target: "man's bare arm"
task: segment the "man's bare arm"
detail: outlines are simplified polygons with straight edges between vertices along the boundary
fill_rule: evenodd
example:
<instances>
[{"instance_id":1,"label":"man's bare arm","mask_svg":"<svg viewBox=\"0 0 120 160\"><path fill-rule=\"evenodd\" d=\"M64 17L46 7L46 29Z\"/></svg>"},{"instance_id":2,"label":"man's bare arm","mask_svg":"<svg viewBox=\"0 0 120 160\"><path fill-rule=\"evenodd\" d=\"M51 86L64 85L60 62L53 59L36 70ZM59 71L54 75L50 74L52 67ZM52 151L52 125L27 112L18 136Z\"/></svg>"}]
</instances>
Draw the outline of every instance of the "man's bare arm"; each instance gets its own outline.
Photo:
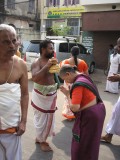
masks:
<instances>
[{"instance_id":1,"label":"man's bare arm","mask_svg":"<svg viewBox=\"0 0 120 160\"><path fill-rule=\"evenodd\" d=\"M107 78L109 81L116 82L120 81L120 74L114 74L114 75Z\"/></svg>"},{"instance_id":2,"label":"man's bare arm","mask_svg":"<svg viewBox=\"0 0 120 160\"><path fill-rule=\"evenodd\" d=\"M28 76L26 64L21 60L20 64L21 66L22 71L22 75L20 79L21 93L21 120L19 124L17 134L18 136L23 134L25 132L26 126L27 117L28 105L29 98L28 85Z\"/></svg>"}]
</instances>

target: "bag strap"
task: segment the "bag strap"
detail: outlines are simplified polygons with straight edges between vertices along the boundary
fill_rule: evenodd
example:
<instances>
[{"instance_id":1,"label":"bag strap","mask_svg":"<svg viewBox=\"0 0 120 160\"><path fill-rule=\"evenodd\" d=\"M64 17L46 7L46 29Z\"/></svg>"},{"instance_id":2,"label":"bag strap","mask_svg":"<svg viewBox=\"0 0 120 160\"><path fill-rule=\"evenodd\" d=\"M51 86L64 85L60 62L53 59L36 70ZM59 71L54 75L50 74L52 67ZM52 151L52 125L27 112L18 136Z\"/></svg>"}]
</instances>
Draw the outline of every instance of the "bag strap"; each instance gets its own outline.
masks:
<instances>
[{"instance_id":1,"label":"bag strap","mask_svg":"<svg viewBox=\"0 0 120 160\"><path fill-rule=\"evenodd\" d=\"M89 84L87 82L79 81L76 82L72 85L71 91L70 91L70 97L72 97L72 93L74 88L76 88L77 86L83 86L88 89L97 97L97 102L102 102L102 100L100 96L96 86L94 85L93 81L88 76L84 76L86 78L87 77L88 80L90 81L92 84ZM83 76L83 75L82 75Z\"/></svg>"}]
</instances>

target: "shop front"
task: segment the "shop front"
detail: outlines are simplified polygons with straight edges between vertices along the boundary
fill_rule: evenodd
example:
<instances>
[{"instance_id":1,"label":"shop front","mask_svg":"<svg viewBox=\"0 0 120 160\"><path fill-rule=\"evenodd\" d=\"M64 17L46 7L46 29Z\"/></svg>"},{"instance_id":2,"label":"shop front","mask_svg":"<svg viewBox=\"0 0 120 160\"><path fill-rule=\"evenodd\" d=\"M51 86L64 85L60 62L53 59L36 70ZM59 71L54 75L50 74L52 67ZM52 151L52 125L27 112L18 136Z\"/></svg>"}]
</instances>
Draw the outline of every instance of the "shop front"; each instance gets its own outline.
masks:
<instances>
[{"instance_id":1,"label":"shop front","mask_svg":"<svg viewBox=\"0 0 120 160\"><path fill-rule=\"evenodd\" d=\"M96 67L102 69L106 67L108 59L108 53L109 45L111 44L116 45L116 42L117 40L120 36L120 21L119 14L120 16L120 11L105 11L103 12L91 12L83 13L82 16L82 30L85 35L86 32L86 37L89 37L88 34L92 35L93 43L93 52L96 63ZM85 40L85 36L83 36L84 38Z\"/></svg>"},{"instance_id":2,"label":"shop front","mask_svg":"<svg viewBox=\"0 0 120 160\"><path fill-rule=\"evenodd\" d=\"M51 33L50 31L53 26L55 26L62 30L64 27L68 26L70 28L68 34L71 36L80 37L81 20L81 13L84 12L84 7L82 6L76 6L72 7L67 7L53 8L49 8L47 14L46 25L47 35L50 35Z\"/></svg>"}]
</instances>

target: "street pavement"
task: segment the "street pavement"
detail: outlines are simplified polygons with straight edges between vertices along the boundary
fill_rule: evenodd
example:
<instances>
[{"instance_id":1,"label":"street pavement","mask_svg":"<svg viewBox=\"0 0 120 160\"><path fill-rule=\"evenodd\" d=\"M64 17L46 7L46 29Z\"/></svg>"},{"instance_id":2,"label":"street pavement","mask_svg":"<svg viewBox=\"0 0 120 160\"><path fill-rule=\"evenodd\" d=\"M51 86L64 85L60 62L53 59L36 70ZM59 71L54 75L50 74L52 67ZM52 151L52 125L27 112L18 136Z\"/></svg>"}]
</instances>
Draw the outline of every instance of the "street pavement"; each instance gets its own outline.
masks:
<instances>
[{"instance_id":1,"label":"street pavement","mask_svg":"<svg viewBox=\"0 0 120 160\"><path fill-rule=\"evenodd\" d=\"M48 141L53 150L53 152L42 152L40 148L39 144L35 144L35 131L33 123L33 111L31 106L29 102L29 106L28 115L27 127L26 131L22 138L22 140L23 160L70 160L70 151L72 135L72 127L74 122L72 121L68 121L61 115L63 102L64 102L64 97L62 93L58 90L58 94L57 103L58 109L55 114L56 114L55 125L56 136L52 138L48 138ZM105 104L106 108L106 116L103 130L103 134L105 134L105 128L108 121L111 116L112 111L113 107L119 96L118 94L112 94L105 92L104 93L105 88L106 78L102 70L96 70L95 73L90 75L93 80L96 84L100 93L101 97L103 100ZM101 142L100 147L99 160L120 160L120 140L119 136L114 135L116 136L113 136L112 144L109 144ZM31 99L31 94L33 86L30 73L28 73L29 81L29 89L30 101ZM88 133L89 135L89 130Z\"/></svg>"}]
</instances>

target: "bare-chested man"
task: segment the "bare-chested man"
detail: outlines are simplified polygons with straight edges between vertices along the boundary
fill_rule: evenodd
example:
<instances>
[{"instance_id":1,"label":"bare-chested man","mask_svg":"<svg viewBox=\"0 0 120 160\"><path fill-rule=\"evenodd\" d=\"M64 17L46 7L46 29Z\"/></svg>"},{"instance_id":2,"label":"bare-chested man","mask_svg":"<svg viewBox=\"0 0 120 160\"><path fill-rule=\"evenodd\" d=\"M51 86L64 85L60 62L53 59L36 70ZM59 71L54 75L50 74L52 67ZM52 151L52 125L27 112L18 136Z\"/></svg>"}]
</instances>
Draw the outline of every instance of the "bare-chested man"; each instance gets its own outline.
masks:
<instances>
[{"instance_id":1,"label":"bare-chested man","mask_svg":"<svg viewBox=\"0 0 120 160\"><path fill-rule=\"evenodd\" d=\"M32 94L32 105L34 109L34 123L36 130L36 142L39 143L40 143L41 149L43 151L50 151L52 150L48 143L46 142L48 135L54 135L54 113L56 110L56 97L57 97L56 93L57 89L57 85L54 80L54 75L53 73L49 73L49 70L52 65L57 63L57 59L52 57L54 56L54 47L52 41L48 40L44 40L41 44L40 42L40 51L41 57L36 60L32 65L32 78L34 82L34 88Z\"/></svg>"},{"instance_id":2,"label":"bare-chested man","mask_svg":"<svg viewBox=\"0 0 120 160\"><path fill-rule=\"evenodd\" d=\"M21 149L21 135L25 132L26 126L27 115L28 103L28 84L27 69L26 65L23 60L15 55L18 46L17 42L17 38L15 29L11 26L5 24L1 24L0 27L0 160L5 160L3 159L12 160L22 160Z\"/></svg>"}]
</instances>

